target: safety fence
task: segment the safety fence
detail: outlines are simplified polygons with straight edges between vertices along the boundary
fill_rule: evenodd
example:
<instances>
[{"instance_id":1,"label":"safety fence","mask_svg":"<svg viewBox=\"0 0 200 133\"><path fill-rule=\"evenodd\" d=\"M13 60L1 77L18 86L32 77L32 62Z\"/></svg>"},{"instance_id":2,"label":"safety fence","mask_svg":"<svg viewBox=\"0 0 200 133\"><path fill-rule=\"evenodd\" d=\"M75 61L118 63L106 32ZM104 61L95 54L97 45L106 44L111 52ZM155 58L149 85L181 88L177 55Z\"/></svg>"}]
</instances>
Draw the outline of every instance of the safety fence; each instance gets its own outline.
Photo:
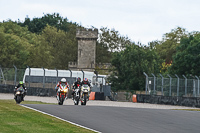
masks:
<instances>
[{"instance_id":1,"label":"safety fence","mask_svg":"<svg viewBox=\"0 0 200 133\"><path fill-rule=\"evenodd\" d=\"M164 77L164 76L160 74L156 76L154 74L148 75L144 72L145 77L146 75L146 79L145 88L146 94L155 95L169 96L188 97L199 97L199 88L200 90L199 78L198 76L194 76L186 77L185 75L179 76L175 74L176 75L169 75L168 73L167 77Z\"/></svg>"},{"instance_id":2,"label":"safety fence","mask_svg":"<svg viewBox=\"0 0 200 133\"><path fill-rule=\"evenodd\" d=\"M76 80L76 78L80 76L82 80L85 76L86 78L91 77L91 72L77 71L73 71L73 75L71 70L56 70L58 69L51 70L40 68L37 70L28 67L25 69L19 69L15 66L12 68L4 68L0 67L0 93L12 93L14 89L14 87L20 82L18 81L23 81L25 86L27 89L27 93L28 95L47 96L54 96L56 95L55 88L56 84L62 79L60 78L66 78L67 81L70 87L71 89L73 85L73 84ZM96 82L94 86L93 84L93 91L96 92L104 92L104 96L110 96L110 93L111 87L106 85L100 84L96 84ZM99 83L103 83L104 82L102 77L98 77L100 81ZM95 79L94 81L96 81L96 76Z\"/></svg>"}]
</instances>

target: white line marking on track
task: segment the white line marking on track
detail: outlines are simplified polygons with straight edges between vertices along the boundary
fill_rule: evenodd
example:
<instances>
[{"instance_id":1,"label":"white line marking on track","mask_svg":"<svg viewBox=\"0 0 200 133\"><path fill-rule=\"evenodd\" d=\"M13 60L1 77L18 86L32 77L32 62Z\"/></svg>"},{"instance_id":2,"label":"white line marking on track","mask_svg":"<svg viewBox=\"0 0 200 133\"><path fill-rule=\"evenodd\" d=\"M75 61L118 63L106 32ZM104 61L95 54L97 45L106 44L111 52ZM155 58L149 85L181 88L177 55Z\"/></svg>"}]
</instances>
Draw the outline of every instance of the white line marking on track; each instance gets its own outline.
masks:
<instances>
[{"instance_id":1,"label":"white line marking on track","mask_svg":"<svg viewBox=\"0 0 200 133\"><path fill-rule=\"evenodd\" d=\"M98 133L102 133L98 131L84 126L80 125L75 123L61 118L53 115L51 114L49 114L45 112L32 108L24 105L19 104L19 105L32 110L45 114L56 118L69 123L75 125L79 127L93 131Z\"/></svg>"}]
</instances>

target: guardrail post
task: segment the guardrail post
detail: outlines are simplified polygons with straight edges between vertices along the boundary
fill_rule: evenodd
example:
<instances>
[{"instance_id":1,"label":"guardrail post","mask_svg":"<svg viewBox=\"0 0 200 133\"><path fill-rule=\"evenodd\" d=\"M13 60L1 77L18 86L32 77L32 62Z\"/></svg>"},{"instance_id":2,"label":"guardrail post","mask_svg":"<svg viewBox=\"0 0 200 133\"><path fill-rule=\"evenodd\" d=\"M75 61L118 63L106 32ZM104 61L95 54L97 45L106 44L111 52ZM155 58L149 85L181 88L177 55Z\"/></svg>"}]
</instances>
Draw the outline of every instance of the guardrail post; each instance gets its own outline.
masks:
<instances>
[{"instance_id":1,"label":"guardrail post","mask_svg":"<svg viewBox=\"0 0 200 133\"><path fill-rule=\"evenodd\" d=\"M179 78L177 74L174 75L177 77L177 98L179 95Z\"/></svg>"},{"instance_id":2,"label":"guardrail post","mask_svg":"<svg viewBox=\"0 0 200 133\"><path fill-rule=\"evenodd\" d=\"M163 89L164 81L164 77L160 74L159 74L162 78L162 84L161 93L163 96Z\"/></svg>"},{"instance_id":3,"label":"guardrail post","mask_svg":"<svg viewBox=\"0 0 200 133\"><path fill-rule=\"evenodd\" d=\"M169 92L169 96L171 96L171 82L172 78L168 73L167 75L170 79Z\"/></svg>"},{"instance_id":4,"label":"guardrail post","mask_svg":"<svg viewBox=\"0 0 200 133\"><path fill-rule=\"evenodd\" d=\"M17 67L14 65L13 65L15 69L15 75L14 84L16 87L16 81L17 71Z\"/></svg>"},{"instance_id":5,"label":"guardrail post","mask_svg":"<svg viewBox=\"0 0 200 133\"><path fill-rule=\"evenodd\" d=\"M198 81L198 85L197 88L198 88L197 92L197 96L199 96L199 80L198 76L195 75L195 77L196 77Z\"/></svg>"},{"instance_id":6,"label":"guardrail post","mask_svg":"<svg viewBox=\"0 0 200 133\"><path fill-rule=\"evenodd\" d=\"M143 73L146 77L146 80L145 91L147 95L148 82L148 76L144 71Z\"/></svg>"},{"instance_id":7,"label":"guardrail post","mask_svg":"<svg viewBox=\"0 0 200 133\"><path fill-rule=\"evenodd\" d=\"M154 90L153 94L155 95L155 91L156 81L156 77L152 72L151 74L153 75L154 79Z\"/></svg>"},{"instance_id":8,"label":"guardrail post","mask_svg":"<svg viewBox=\"0 0 200 133\"><path fill-rule=\"evenodd\" d=\"M185 75L181 75L185 78L185 96L187 96L187 79Z\"/></svg>"}]
</instances>

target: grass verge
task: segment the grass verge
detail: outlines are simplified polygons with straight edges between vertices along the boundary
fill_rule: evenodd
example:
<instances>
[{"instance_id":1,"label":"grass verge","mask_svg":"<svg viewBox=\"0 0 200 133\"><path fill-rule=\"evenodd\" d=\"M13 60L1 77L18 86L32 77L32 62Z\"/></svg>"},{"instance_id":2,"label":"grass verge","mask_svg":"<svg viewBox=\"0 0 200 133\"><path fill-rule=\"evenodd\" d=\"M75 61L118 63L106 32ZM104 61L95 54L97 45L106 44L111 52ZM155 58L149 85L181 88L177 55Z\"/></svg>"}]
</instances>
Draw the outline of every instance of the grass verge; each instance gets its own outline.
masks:
<instances>
[{"instance_id":1,"label":"grass verge","mask_svg":"<svg viewBox=\"0 0 200 133\"><path fill-rule=\"evenodd\" d=\"M92 131L82 128L76 126L71 124L55 118L29 109L23 107L17 104L16 104L14 100L0 100L0 133L12 133L10 132L17 133L54 133L58 132L63 133L61 132L70 133L92 133ZM23 104L32 104L30 103L37 104L41 104L41 102L36 102L26 101L28 102L23 102Z\"/></svg>"},{"instance_id":2,"label":"grass verge","mask_svg":"<svg viewBox=\"0 0 200 133\"><path fill-rule=\"evenodd\" d=\"M174 109L176 110L180 110L193 111L200 111L200 109Z\"/></svg>"}]
</instances>

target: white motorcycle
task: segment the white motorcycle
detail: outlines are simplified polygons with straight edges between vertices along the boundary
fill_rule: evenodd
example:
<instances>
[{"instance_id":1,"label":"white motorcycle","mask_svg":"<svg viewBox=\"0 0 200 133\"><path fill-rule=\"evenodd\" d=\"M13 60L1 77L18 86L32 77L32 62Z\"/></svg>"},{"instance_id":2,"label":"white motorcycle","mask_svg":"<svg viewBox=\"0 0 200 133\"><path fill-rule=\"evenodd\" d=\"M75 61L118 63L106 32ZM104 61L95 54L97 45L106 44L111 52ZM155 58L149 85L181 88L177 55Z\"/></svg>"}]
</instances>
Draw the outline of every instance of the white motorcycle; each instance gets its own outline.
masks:
<instances>
[{"instance_id":1,"label":"white motorcycle","mask_svg":"<svg viewBox=\"0 0 200 133\"><path fill-rule=\"evenodd\" d=\"M85 85L82 85L81 90L81 105L86 105L87 101L89 101L89 98L90 88L87 84L83 84Z\"/></svg>"},{"instance_id":2,"label":"white motorcycle","mask_svg":"<svg viewBox=\"0 0 200 133\"><path fill-rule=\"evenodd\" d=\"M73 102L74 100L74 105L78 105L79 103L80 96L79 94L79 90L80 90L78 85L78 89L77 87L74 91L75 93L74 92L74 97Z\"/></svg>"}]
</instances>

